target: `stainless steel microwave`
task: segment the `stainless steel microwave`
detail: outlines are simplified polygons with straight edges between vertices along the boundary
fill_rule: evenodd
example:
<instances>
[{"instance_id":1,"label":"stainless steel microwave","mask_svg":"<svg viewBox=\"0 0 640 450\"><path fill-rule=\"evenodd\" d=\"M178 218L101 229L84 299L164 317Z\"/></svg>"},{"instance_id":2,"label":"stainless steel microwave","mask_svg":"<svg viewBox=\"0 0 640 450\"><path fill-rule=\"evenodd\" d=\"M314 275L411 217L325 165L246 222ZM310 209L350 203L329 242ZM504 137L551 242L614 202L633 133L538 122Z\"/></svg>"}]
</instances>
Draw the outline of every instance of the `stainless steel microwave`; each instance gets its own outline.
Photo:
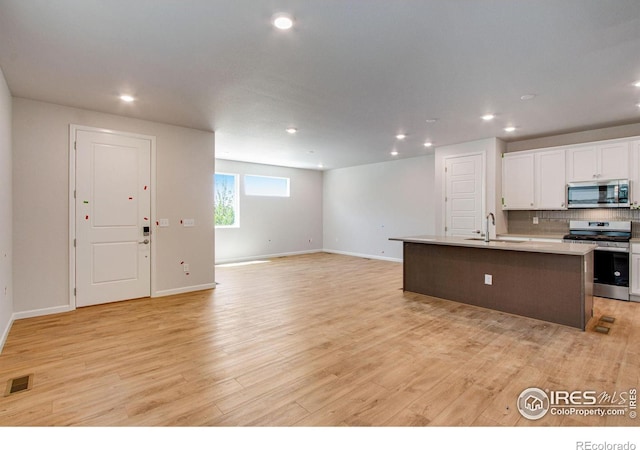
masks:
<instances>
[{"instance_id":1,"label":"stainless steel microwave","mask_svg":"<svg viewBox=\"0 0 640 450\"><path fill-rule=\"evenodd\" d=\"M567 200L568 208L627 208L630 206L629 195L629 180L617 180L578 182L568 183L567 192Z\"/></svg>"}]
</instances>

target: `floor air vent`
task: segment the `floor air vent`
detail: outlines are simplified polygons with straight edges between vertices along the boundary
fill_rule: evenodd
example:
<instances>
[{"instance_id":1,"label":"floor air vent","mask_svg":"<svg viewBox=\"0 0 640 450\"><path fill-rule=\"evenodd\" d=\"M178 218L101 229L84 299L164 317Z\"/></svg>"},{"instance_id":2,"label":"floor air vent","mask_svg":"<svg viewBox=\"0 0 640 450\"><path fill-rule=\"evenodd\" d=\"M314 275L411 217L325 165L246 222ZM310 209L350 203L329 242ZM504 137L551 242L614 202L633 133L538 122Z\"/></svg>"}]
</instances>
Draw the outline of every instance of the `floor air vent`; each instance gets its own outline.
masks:
<instances>
[{"instance_id":1,"label":"floor air vent","mask_svg":"<svg viewBox=\"0 0 640 450\"><path fill-rule=\"evenodd\" d=\"M7 387L5 395L6 396L31 389L32 384L33 374L27 375L15 378L8 381Z\"/></svg>"},{"instance_id":2,"label":"floor air vent","mask_svg":"<svg viewBox=\"0 0 640 450\"><path fill-rule=\"evenodd\" d=\"M600 317L598 325L595 326L594 330L597 332L604 334L608 334L611 328L611 324L615 323L615 318L610 316L604 316L604 315Z\"/></svg>"}]
</instances>

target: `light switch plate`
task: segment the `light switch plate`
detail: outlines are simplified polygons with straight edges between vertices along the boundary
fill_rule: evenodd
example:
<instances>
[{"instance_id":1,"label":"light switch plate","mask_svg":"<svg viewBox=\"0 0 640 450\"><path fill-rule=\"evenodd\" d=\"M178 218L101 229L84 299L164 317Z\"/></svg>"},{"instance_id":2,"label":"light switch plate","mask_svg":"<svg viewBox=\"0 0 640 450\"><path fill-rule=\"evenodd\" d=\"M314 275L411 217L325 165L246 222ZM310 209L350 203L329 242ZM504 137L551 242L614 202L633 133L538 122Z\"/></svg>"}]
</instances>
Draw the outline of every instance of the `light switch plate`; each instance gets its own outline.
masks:
<instances>
[{"instance_id":1,"label":"light switch plate","mask_svg":"<svg viewBox=\"0 0 640 450\"><path fill-rule=\"evenodd\" d=\"M183 219L183 226L186 227L194 227L195 225L195 219Z\"/></svg>"},{"instance_id":2,"label":"light switch plate","mask_svg":"<svg viewBox=\"0 0 640 450\"><path fill-rule=\"evenodd\" d=\"M537 225L538 223L539 225L539 218L537 217L533 217L533 224Z\"/></svg>"},{"instance_id":3,"label":"light switch plate","mask_svg":"<svg viewBox=\"0 0 640 450\"><path fill-rule=\"evenodd\" d=\"M162 227L169 227L169 219L159 219L159 226Z\"/></svg>"},{"instance_id":4,"label":"light switch plate","mask_svg":"<svg viewBox=\"0 0 640 450\"><path fill-rule=\"evenodd\" d=\"M492 285L492 275L489 274L485 274L485 279L484 281L486 285Z\"/></svg>"}]
</instances>

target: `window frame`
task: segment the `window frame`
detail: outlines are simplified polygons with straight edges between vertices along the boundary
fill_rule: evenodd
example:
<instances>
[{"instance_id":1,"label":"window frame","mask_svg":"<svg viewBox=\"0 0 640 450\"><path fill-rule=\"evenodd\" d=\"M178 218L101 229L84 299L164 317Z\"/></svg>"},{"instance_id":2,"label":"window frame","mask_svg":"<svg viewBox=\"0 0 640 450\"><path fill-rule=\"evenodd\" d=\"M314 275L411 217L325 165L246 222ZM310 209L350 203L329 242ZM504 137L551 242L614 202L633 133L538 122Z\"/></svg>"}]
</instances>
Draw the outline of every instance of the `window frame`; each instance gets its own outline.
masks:
<instances>
[{"instance_id":1,"label":"window frame","mask_svg":"<svg viewBox=\"0 0 640 450\"><path fill-rule=\"evenodd\" d=\"M265 175L249 174L244 174L244 195L252 197L260 197L283 198L291 198L291 181L290 177L274 176ZM260 178L269 179L286 180L286 195L261 194L259 193L250 193L246 190L248 185L247 180L248 177Z\"/></svg>"}]
</instances>

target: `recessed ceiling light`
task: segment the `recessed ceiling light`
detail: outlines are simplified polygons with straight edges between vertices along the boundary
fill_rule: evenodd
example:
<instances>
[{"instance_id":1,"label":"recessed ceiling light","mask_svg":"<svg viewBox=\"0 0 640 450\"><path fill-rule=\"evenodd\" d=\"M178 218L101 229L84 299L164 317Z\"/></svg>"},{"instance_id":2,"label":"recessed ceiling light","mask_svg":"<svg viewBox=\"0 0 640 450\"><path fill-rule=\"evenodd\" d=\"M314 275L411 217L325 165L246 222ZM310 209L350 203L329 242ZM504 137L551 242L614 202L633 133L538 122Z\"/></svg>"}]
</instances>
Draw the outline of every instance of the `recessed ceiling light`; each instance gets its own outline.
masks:
<instances>
[{"instance_id":1,"label":"recessed ceiling light","mask_svg":"<svg viewBox=\"0 0 640 450\"><path fill-rule=\"evenodd\" d=\"M290 134L295 134L297 133L297 129L293 127L290 127L286 129L286 132Z\"/></svg>"},{"instance_id":2,"label":"recessed ceiling light","mask_svg":"<svg viewBox=\"0 0 640 450\"><path fill-rule=\"evenodd\" d=\"M431 119L426 119L426 122L429 123L435 123L440 119L434 118L429 118Z\"/></svg>"},{"instance_id":3,"label":"recessed ceiling light","mask_svg":"<svg viewBox=\"0 0 640 450\"><path fill-rule=\"evenodd\" d=\"M283 13L278 13L273 18L273 25L277 28L281 30L288 30L292 28L293 24L293 20L291 16L287 14Z\"/></svg>"},{"instance_id":4,"label":"recessed ceiling light","mask_svg":"<svg viewBox=\"0 0 640 450\"><path fill-rule=\"evenodd\" d=\"M491 114L487 114L483 116L482 115L482 119L486 121L489 121L494 119L495 117L495 115Z\"/></svg>"},{"instance_id":5,"label":"recessed ceiling light","mask_svg":"<svg viewBox=\"0 0 640 450\"><path fill-rule=\"evenodd\" d=\"M323 168L324 167L322 163L321 163L316 166L319 168Z\"/></svg>"},{"instance_id":6,"label":"recessed ceiling light","mask_svg":"<svg viewBox=\"0 0 640 450\"><path fill-rule=\"evenodd\" d=\"M396 135L396 139L400 140L404 140L407 137L406 134L401 133Z\"/></svg>"},{"instance_id":7,"label":"recessed ceiling light","mask_svg":"<svg viewBox=\"0 0 640 450\"><path fill-rule=\"evenodd\" d=\"M524 101L530 100L536 97L536 95L534 94L525 94L521 96L520 99Z\"/></svg>"},{"instance_id":8,"label":"recessed ceiling light","mask_svg":"<svg viewBox=\"0 0 640 450\"><path fill-rule=\"evenodd\" d=\"M636 87L640 87L640 81L638 81L634 83L635 88Z\"/></svg>"},{"instance_id":9,"label":"recessed ceiling light","mask_svg":"<svg viewBox=\"0 0 640 450\"><path fill-rule=\"evenodd\" d=\"M398 151L396 150L392 150L390 154L393 156L397 156L398 155Z\"/></svg>"},{"instance_id":10,"label":"recessed ceiling light","mask_svg":"<svg viewBox=\"0 0 640 450\"><path fill-rule=\"evenodd\" d=\"M512 132L516 130L517 129L513 126L509 126L504 128L504 130L507 132Z\"/></svg>"},{"instance_id":11,"label":"recessed ceiling light","mask_svg":"<svg viewBox=\"0 0 640 450\"><path fill-rule=\"evenodd\" d=\"M127 102L129 103L134 101L135 99L133 96L124 94L126 95L121 95L120 98L122 101Z\"/></svg>"},{"instance_id":12,"label":"recessed ceiling light","mask_svg":"<svg viewBox=\"0 0 640 450\"><path fill-rule=\"evenodd\" d=\"M424 143L424 146L427 147L427 148L432 146L433 144L432 142L428 141Z\"/></svg>"}]
</instances>

